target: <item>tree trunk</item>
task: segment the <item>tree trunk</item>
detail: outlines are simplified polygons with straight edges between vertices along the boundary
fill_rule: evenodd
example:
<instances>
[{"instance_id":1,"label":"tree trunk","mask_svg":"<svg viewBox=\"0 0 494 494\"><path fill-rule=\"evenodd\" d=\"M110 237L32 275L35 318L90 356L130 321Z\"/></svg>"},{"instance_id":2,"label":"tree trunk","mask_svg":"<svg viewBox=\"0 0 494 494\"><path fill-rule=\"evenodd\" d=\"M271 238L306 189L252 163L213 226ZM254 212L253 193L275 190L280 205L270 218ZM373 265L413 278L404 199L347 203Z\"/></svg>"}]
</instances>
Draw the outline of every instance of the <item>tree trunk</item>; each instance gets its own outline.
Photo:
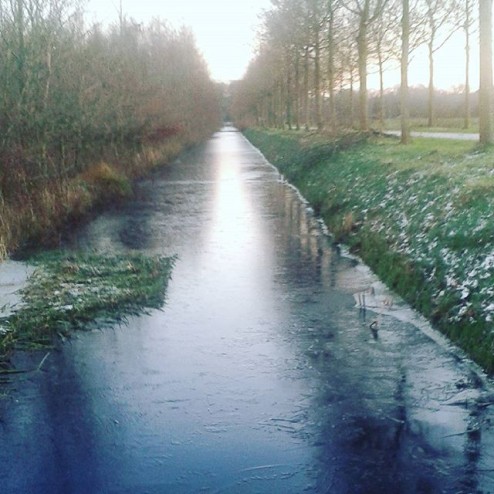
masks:
<instances>
[{"instance_id":1,"label":"tree trunk","mask_svg":"<svg viewBox=\"0 0 494 494\"><path fill-rule=\"evenodd\" d=\"M296 130L300 130L300 56L298 50L297 51L295 62L295 124Z\"/></svg>"},{"instance_id":2,"label":"tree trunk","mask_svg":"<svg viewBox=\"0 0 494 494\"><path fill-rule=\"evenodd\" d=\"M307 46L305 50L304 69L304 94L303 107L305 123L305 129L309 130L310 125L310 121L309 114L310 116L309 101L309 71L310 67L309 58L309 49Z\"/></svg>"},{"instance_id":3,"label":"tree trunk","mask_svg":"<svg viewBox=\"0 0 494 494\"><path fill-rule=\"evenodd\" d=\"M470 96L470 5L467 0L465 26L464 24L465 34L465 85L464 94L465 98L464 119L464 129L468 129L470 126L470 117L471 113Z\"/></svg>"},{"instance_id":4,"label":"tree trunk","mask_svg":"<svg viewBox=\"0 0 494 494\"><path fill-rule=\"evenodd\" d=\"M315 111L316 125L318 130L322 130L323 126L322 118L321 99L321 75L320 64L321 60L320 52L321 54L320 43L320 33L318 29L315 35L314 58L314 81L315 103Z\"/></svg>"},{"instance_id":5,"label":"tree trunk","mask_svg":"<svg viewBox=\"0 0 494 494\"><path fill-rule=\"evenodd\" d=\"M381 49L379 46L378 58L379 76L379 128L381 132L384 130L384 122L385 118L384 111L384 64Z\"/></svg>"},{"instance_id":6,"label":"tree trunk","mask_svg":"<svg viewBox=\"0 0 494 494\"><path fill-rule=\"evenodd\" d=\"M277 128L281 129L285 129L285 112L286 92L282 80L280 80L276 88L276 114Z\"/></svg>"},{"instance_id":7,"label":"tree trunk","mask_svg":"<svg viewBox=\"0 0 494 494\"><path fill-rule=\"evenodd\" d=\"M47 76L46 78L43 99L43 108L46 110L48 106L50 93L50 89L52 76L52 64L51 45L47 49L46 60Z\"/></svg>"},{"instance_id":8,"label":"tree trunk","mask_svg":"<svg viewBox=\"0 0 494 494\"><path fill-rule=\"evenodd\" d=\"M292 69L291 64L287 61L286 68L287 73L286 82L286 123L289 130L292 130L292 115L293 111L292 109L293 105L292 86ZM289 54L286 58L289 59Z\"/></svg>"},{"instance_id":9,"label":"tree trunk","mask_svg":"<svg viewBox=\"0 0 494 494\"><path fill-rule=\"evenodd\" d=\"M429 69L429 76L428 99L428 127L433 127L435 119L434 116L434 70L433 49L433 45L431 41L428 45Z\"/></svg>"},{"instance_id":10,"label":"tree trunk","mask_svg":"<svg viewBox=\"0 0 494 494\"><path fill-rule=\"evenodd\" d=\"M334 134L336 131L336 116L335 93L335 67L334 32L333 34L334 26L334 14L331 0L330 0L329 11L328 40L328 74L329 96L330 97L329 104L329 114L330 126Z\"/></svg>"},{"instance_id":11,"label":"tree trunk","mask_svg":"<svg viewBox=\"0 0 494 494\"><path fill-rule=\"evenodd\" d=\"M358 63L359 85L359 113L360 131L368 131L368 109L367 86L367 57L368 53L367 38L367 21L368 16L363 11L360 23L357 41L358 49Z\"/></svg>"},{"instance_id":12,"label":"tree trunk","mask_svg":"<svg viewBox=\"0 0 494 494\"><path fill-rule=\"evenodd\" d=\"M409 16L409 0L402 0L402 36L401 59L401 87L400 94L401 116L401 144L408 144L410 140L409 102L408 72L409 58L410 17Z\"/></svg>"},{"instance_id":13,"label":"tree trunk","mask_svg":"<svg viewBox=\"0 0 494 494\"><path fill-rule=\"evenodd\" d=\"M18 75L19 106L20 106L24 95L25 81L25 61L26 55L24 33L25 28L24 11L24 0L18 0L17 3L16 22L18 31L18 52L16 55Z\"/></svg>"},{"instance_id":14,"label":"tree trunk","mask_svg":"<svg viewBox=\"0 0 494 494\"><path fill-rule=\"evenodd\" d=\"M351 69L350 74L350 80L349 101L349 120L350 128L354 128L354 75L354 71L355 70Z\"/></svg>"},{"instance_id":15,"label":"tree trunk","mask_svg":"<svg viewBox=\"0 0 494 494\"><path fill-rule=\"evenodd\" d=\"M480 143L484 145L493 143L492 114L492 89L493 77L492 70L493 66L492 57L492 0L479 0L480 38L480 78L479 101L479 121Z\"/></svg>"}]
</instances>

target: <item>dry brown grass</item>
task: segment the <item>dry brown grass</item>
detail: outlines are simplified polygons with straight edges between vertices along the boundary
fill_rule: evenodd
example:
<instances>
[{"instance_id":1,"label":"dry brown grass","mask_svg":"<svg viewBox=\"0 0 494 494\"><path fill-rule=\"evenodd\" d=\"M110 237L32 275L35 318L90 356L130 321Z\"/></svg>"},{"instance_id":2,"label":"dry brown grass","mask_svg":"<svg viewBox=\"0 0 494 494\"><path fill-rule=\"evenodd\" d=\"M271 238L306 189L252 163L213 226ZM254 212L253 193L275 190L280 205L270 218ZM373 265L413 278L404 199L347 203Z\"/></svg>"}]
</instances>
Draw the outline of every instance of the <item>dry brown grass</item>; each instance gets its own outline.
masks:
<instances>
[{"instance_id":1,"label":"dry brown grass","mask_svg":"<svg viewBox=\"0 0 494 494\"><path fill-rule=\"evenodd\" d=\"M23 179L11 186L17 187L18 192L9 194L8 200L0 194L0 261L19 251L37 244L52 246L58 244L60 231L70 222L76 222L84 217L97 206L117 200L124 200L132 194L132 180L142 176L154 168L165 165L175 158L185 146L179 137L173 137L163 143L148 146L139 152L130 154L118 160L103 160L89 166L79 175L71 178L44 183L38 186L29 185Z\"/></svg>"}]
</instances>

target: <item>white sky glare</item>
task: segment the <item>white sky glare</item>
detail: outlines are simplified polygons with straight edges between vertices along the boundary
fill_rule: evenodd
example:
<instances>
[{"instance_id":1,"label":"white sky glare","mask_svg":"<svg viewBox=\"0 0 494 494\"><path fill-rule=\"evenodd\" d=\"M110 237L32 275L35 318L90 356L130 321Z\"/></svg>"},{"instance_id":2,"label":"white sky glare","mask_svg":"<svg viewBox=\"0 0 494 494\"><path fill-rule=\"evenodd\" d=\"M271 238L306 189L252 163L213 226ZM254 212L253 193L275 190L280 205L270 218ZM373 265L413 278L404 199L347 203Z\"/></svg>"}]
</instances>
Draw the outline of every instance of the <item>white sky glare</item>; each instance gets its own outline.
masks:
<instances>
[{"instance_id":1,"label":"white sky glare","mask_svg":"<svg viewBox=\"0 0 494 494\"><path fill-rule=\"evenodd\" d=\"M178 28L183 25L190 27L195 35L197 46L208 65L211 77L218 82L227 82L243 78L249 62L254 57L256 34L261 21L260 16L263 11L272 8L271 0L86 0L87 19L89 23L101 22L105 25L117 22L121 1L124 14L140 23L146 24L156 18L169 22L171 26ZM435 57L435 87L442 89L448 89L464 83L464 61L465 57L463 36L459 35L453 37ZM409 81L412 86L428 84L427 52L423 48L415 54L409 70ZM472 48L471 89L475 90L478 86L478 51L473 41ZM385 87L393 87L399 84L399 70L385 72ZM369 67L369 88L375 89L379 86L374 67Z\"/></svg>"},{"instance_id":2,"label":"white sky glare","mask_svg":"<svg viewBox=\"0 0 494 494\"><path fill-rule=\"evenodd\" d=\"M122 0L122 10L126 16L140 22L147 23L156 17L169 22L172 26L177 28L183 25L190 27L194 33L198 48L207 62L212 78L220 82L226 82L242 78L254 52L256 29L259 24L259 16L263 10L271 6L270 0ZM117 21L120 7L120 0L89 0L86 5L87 18L90 23L100 22L109 24Z\"/></svg>"}]
</instances>

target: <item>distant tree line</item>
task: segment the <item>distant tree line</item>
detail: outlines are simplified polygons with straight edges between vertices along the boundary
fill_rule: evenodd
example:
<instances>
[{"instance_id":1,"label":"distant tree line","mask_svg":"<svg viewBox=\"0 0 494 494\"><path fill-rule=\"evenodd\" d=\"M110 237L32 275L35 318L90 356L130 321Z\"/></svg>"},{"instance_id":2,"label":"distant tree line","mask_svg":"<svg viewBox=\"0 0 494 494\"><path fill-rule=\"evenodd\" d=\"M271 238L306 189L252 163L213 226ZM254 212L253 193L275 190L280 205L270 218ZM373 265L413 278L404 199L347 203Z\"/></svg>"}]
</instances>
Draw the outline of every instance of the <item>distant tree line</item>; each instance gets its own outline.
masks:
<instances>
[{"instance_id":1,"label":"distant tree line","mask_svg":"<svg viewBox=\"0 0 494 494\"><path fill-rule=\"evenodd\" d=\"M146 27L122 17L118 24L104 30L98 25L87 27L83 20L83 13L76 0L0 0L0 189L3 199L20 191L18 187L78 174L104 154L118 154L129 147L136 150L144 144L179 133L186 140L193 141L218 125L218 89L210 80L206 66L196 48L191 33L185 29L175 30L159 20Z\"/></svg>"},{"instance_id":2,"label":"distant tree line","mask_svg":"<svg viewBox=\"0 0 494 494\"><path fill-rule=\"evenodd\" d=\"M445 113L446 96L435 88L435 57L453 35L463 35L465 54L465 79L460 91L450 98L455 107L455 116L460 111L466 127L470 126L470 118L476 104L472 99L470 84L470 53L473 44L471 39L478 34L478 2L471 0L272 0L272 8L265 13L257 55L251 63L243 80L236 83L232 91L232 113L241 124L274 126L292 128L326 128L332 130L342 126L356 126L365 132L371 124L383 127L384 118L402 114L411 108L415 112L417 107L409 101L407 74L409 63L419 47L425 47L428 61L429 79L426 91L416 90L413 94L413 99L420 93L427 105L419 104L431 127L435 125L437 117ZM384 87L384 73L391 68L397 69L402 66L402 86L393 92ZM367 85L370 68L378 74L379 88L370 94ZM400 98L400 107L396 106L396 98Z\"/></svg>"},{"instance_id":3,"label":"distant tree line","mask_svg":"<svg viewBox=\"0 0 494 494\"><path fill-rule=\"evenodd\" d=\"M368 90L368 113L369 125L376 130L382 130L385 120L398 120L401 115L400 86L386 88L381 95L380 90ZM465 102L464 87L448 90L434 89L434 123L438 128L447 119L454 119L454 127L460 127L464 125L465 117ZM352 96L349 90L342 90L335 94L335 107L336 119L340 126L347 128L353 128L358 127L358 102L351 103ZM429 101L428 103L429 91L428 87L422 86L409 88L409 117L415 122L420 121L422 127L430 127L428 117ZM478 117L478 92L469 94L469 128L471 125L471 117ZM329 113L329 102L326 98L323 102L323 115Z\"/></svg>"}]
</instances>

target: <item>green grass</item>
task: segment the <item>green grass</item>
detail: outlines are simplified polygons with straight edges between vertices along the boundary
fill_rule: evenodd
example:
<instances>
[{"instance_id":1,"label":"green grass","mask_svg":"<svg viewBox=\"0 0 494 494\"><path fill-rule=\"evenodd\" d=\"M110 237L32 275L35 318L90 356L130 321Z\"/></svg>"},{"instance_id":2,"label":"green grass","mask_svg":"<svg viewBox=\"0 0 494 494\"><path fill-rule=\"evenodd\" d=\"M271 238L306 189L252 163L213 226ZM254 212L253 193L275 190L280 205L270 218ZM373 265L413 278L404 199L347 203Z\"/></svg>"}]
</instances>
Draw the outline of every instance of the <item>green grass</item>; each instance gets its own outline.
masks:
<instances>
[{"instance_id":1,"label":"green grass","mask_svg":"<svg viewBox=\"0 0 494 494\"><path fill-rule=\"evenodd\" d=\"M489 373L494 373L494 214L494 152L476 147L475 143L463 141L416 139L408 146L401 146L397 139L354 135L331 139L327 136L310 136L277 131L260 131L250 129L245 134L287 178L296 185L325 221L337 240L345 243L363 258L384 281L427 317L442 331L460 346Z\"/></svg>"},{"instance_id":2,"label":"green grass","mask_svg":"<svg viewBox=\"0 0 494 494\"><path fill-rule=\"evenodd\" d=\"M107 255L72 253L56 251L33 257L28 261L36 267L26 288L21 291L22 303L8 316L0 318L0 359L5 359L14 348L35 348L39 346L51 345L57 335L65 336L74 330L87 328L97 324L112 324L123 320L127 316L140 313L148 309L163 307L166 287L174 264L174 258L158 257L150 257L140 254L118 255Z\"/></svg>"}]
</instances>

